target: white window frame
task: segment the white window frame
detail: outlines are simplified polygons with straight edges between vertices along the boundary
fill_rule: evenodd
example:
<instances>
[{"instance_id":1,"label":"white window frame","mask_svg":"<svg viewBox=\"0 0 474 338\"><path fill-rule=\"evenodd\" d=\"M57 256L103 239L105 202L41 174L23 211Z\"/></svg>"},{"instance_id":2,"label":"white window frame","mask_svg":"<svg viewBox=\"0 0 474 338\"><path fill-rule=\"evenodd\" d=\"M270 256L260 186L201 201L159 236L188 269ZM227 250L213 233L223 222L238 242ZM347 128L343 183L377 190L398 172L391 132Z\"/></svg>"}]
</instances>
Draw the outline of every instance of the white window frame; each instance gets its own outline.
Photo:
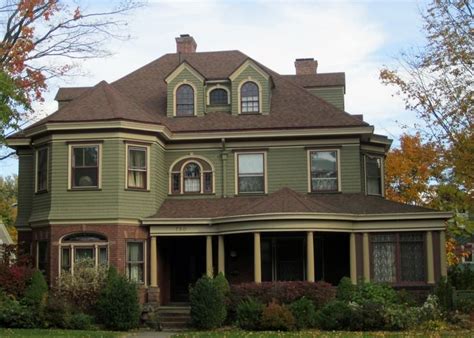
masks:
<instances>
[{"instance_id":1,"label":"white window frame","mask_svg":"<svg viewBox=\"0 0 474 338\"><path fill-rule=\"evenodd\" d=\"M176 117L189 117L196 116L197 114L197 89L195 85L190 81L186 79L184 79L184 80L176 84L173 90L173 116ZM176 97L178 88L182 85L188 85L192 87L193 91L194 104L193 115L188 115L178 116L177 113L177 99Z\"/></svg>"},{"instance_id":2,"label":"white window frame","mask_svg":"<svg viewBox=\"0 0 474 338\"><path fill-rule=\"evenodd\" d=\"M385 165L384 160L384 156L378 155L376 155L364 154L364 186L365 194L369 196L380 196L385 197L385 191L384 186L385 188L384 175ZM369 194L368 190L367 173L367 158L371 157L372 159L377 158L381 160L381 169L380 167L381 175L381 194Z\"/></svg>"},{"instance_id":3,"label":"white window frame","mask_svg":"<svg viewBox=\"0 0 474 338\"><path fill-rule=\"evenodd\" d=\"M146 191L150 191L150 145L141 144L135 143L130 142L130 143L126 142L125 153L125 189L127 190ZM146 151L146 184L145 188L143 188L129 187L128 181L129 159L129 149L131 148L144 148Z\"/></svg>"},{"instance_id":4,"label":"white window frame","mask_svg":"<svg viewBox=\"0 0 474 338\"><path fill-rule=\"evenodd\" d=\"M75 253L75 249L80 247L93 248L94 252L95 268L98 268L99 264L99 253L100 248L107 248L107 267L110 263L110 249L109 242L93 242L95 241L87 242L72 242L64 243L62 242L63 238L70 235L70 234L63 236L60 241L60 245L58 247L58 266L59 276L62 272L62 248L69 248L70 252L70 271L71 275L74 275Z\"/></svg>"},{"instance_id":5,"label":"white window frame","mask_svg":"<svg viewBox=\"0 0 474 338\"><path fill-rule=\"evenodd\" d=\"M41 147L36 150L35 159L35 193L42 192L46 192L48 191L49 177L49 168L50 152L49 147L45 146ZM39 152L45 150L46 150L47 154L46 159L46 185L45 189L39 190L38 183L38 179L39 179L38 175L39 161Z\"/></svg>"},{"instance_id":6,"label":"white window frame","mask_svg":"<svg viewBox=\"0 0 474 338\"><path fill-rule=\"evenodd\" d=\"M137 282L137 284L144 286L148 286L147 280L148 276L147 271L147 266L148 262L147 257L147 247L148 241L145 239L126 239L126 253L125 262L126 266L127 278L128 278L128 248L128 243L142 243L143 247L143 282Z\"/></svg>"},{"instance_id":7,"label":"white window frame","mask_svg":"<svg viewBox=\"0 0 474 338\"><path fill-rule=\"evenodd\" d=\"M259 115L263 114L262 111L263 104L262 99L262 87L260 83L257 79L254 78L249 76L241 81L239 84L238 89L238 114L245 115ZM259 111L257 112L242 113L241 91L242 86L248 82L252 82L256 84L259 90Z\"/></svg>"},{"instance_id":8,"label":"white window frame","mask_svg":"<svg viewBox=\"0 0 474 338\"><path fill-rule=\"evenodd\" d=\"M68 190L98 190L102 189L102 160L103 156L102 151L102 144L93 142L89 143L83 143L77 142L79 143L70 143L68 146ZM81 147L98 147L98 171L97 186L77 187L73 187L72 168L73 148L78 148Z\"/></svg>"},{"instance_id":9,"label":"white window frame","mask_svg":"<svg viewBox=\"0 0 474 338\"><path fill-rule=\"evenodd\" d=\"M308 193L334 193L341 192L341 163L340 148L313 148L307 150L307 175ZM337 190L331 191L327 191L323 190L319 191L312 191L311 170L311 153L315 152L336 152L337 170Z\"/></svg>"},{"instance_id":10,"label":"white window frame","mask_svg":"<svg viewBox=\"0 0 474 338\"><path fill-rule=\"evenodd\" d=\"M234 187L235 195L239 195L268 194L268 180L267 151L238 151L234 153ZM239 155L250 155L253 154L263 154L263 161L264 169L263 167L264 181L264 192L239 192L239 168L238 163L239 163L238 159Z\"/></svg>"}]
</instances>

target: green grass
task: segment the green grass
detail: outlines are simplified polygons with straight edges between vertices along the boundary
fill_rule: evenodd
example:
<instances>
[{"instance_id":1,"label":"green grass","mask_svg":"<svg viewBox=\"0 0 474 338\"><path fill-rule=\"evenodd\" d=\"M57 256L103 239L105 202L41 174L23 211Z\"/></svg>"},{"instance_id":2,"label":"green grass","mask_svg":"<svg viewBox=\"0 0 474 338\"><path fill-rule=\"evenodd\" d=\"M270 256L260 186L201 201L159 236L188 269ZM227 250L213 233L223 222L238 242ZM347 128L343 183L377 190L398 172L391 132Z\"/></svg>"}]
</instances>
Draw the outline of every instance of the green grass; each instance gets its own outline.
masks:
<instances>
[{"instance_id":1,"label":"green grass","mask_svg":"<svg viewBox=\"0 0 474 338\"><path fill-rule=\"evenodd\" d=\"M4 329L0 328L0 337L4 338L15 337L67 337L74 338L78 337L83 338L106 338L119 337L124 336L124 333L111 332L103 331L92 331L70 330L46 329Z\"/></svg>"},{"instance_id":2,"label":"green grass","mask_svg":"<svg viewBox=\"0 0 474 338\"><path fill-rule=\"evenodd\" d=\"M218 330L220 331L186 332L174 335L173 338L232 338L251 337L256 338L260 337L264 338L279 337L290 337L311 338L315 337L320 338L331 338L360 337L364 338L381 337L398 338L421 337L431 337L435 338L442 337L474 337L474 331L462 330L456 331L422 332L351 332L335 331L331 332L312 330L314 331L288 332L251 332L235 330Z\"/></svg>"}]
</instances>

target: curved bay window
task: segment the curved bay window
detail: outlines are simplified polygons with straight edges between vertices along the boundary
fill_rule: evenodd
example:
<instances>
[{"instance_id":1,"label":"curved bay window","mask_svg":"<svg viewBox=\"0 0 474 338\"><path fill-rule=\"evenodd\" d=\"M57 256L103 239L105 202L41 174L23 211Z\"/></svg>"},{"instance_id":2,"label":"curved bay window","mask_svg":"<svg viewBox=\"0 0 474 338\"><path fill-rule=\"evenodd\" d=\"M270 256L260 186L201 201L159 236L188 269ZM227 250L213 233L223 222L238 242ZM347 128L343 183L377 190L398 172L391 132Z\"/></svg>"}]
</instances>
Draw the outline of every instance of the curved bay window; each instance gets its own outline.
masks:
<instances>
[{"instance_id":1,"label":"curved bay window","mask_svg":"<svg viewBox=\"0 0 474 338\"><path fill-rule=\"evenodd\" d=\"M177 89L176 94L176 116L194 116L194 89L190 85L184 84Z\"/></svg>"},{"instance_id":2,"label":"curved bay window","mask_svg":"<svg viewBox=\"0 0 474 338\"><path fill-rule=\"evenodd\" d=\"M252 82L247 82L242 85L241 90L241 113L246 114L259 113L259 89L256 83Z\"/></svg>"},{"instance_id":3,"label":"curved bay window","mask_svg":"<svg viewBox=\"0 0 474 338\"><path fill-rule=\"evenodd\" d=\"M91 261L95 267L108 264L108 241L106 237L102 235L94 233L76 233L65 236L60 242L60 261L61 271L67 271L74 272L74 265L86 260Z\"/></svg>"},{"instance_id":4,"label":"curved bay window","mask_svg":"<svg viewBox=\"0 0 474 338\"><path fill-rule=\"evenodd\" d=\"M228 94L226 90L221 88L216 88L218 89L214 89L210 92L209 99L210 105L226 105L229 103L228 100Z\"/></svg>"},{"instance_id":5,"label":"curved bay window","mask_svg":"<svg viewBox=\"0 0 474 338\"><path fill-rule=\"evenodd\" d=\"M213 193L214 186L213 179L213 168L205 159L191 157L180 160L172 166L170 174L170 194L184 194Z\"/></svg>"}]
</instances>

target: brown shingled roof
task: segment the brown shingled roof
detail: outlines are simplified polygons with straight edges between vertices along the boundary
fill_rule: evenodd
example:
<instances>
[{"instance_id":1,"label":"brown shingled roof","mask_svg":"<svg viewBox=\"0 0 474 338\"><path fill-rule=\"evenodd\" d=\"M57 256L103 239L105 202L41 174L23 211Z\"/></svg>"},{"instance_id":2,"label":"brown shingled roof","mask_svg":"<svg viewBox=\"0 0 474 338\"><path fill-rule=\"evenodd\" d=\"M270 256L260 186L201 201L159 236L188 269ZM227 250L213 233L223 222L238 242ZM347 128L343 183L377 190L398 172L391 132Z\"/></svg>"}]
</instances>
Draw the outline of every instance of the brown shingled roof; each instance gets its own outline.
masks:
<instances>
[{"instance_id":1,"label":"brown shingled roof","mask_svg":"<svg viewBox=\"0 0 474 338\"><path fill-rule=\"evenodd\" d=\"M311 94L294 82L259 64L271 76L274 86L272 90L270 115L246 115L234 116L226 112L213 112L201 117L184 117L177 119L166 116L167 85L163 79L182 62L186 61L208 79L226 79L249 57L238 51L223 51L185 54L167 54L118 80L107 86L106 92L114 97L112 102L97 91L81 87L67 89L57 94L62 99L70 98L75 95L79 96L55 113L35 124L35 126L48 122L100 121L114 119L121 119L165 125L173 132L250 130L340 127L353 127L368 126L368 124L339 109ZM125 105L109 106L120 99ZM91 95L95 97L86 98ZM101 92L105 93L102 87Z\"/></svg>"},{"instance_id":2,"label":"brown shingled roof","mask_svg":"<svg viewBox=\"0 0 474 338\"><path fill-rule=\"evenodd\" d=\"M344 86L345 86L345 73L341 72L336 73L320 73L314 74L292 75L283 75L283 77L294 82L298 85L305 88L318 87Z\"/></svg>"},{"instance_id":3,"label":"brown shingled roof","mask_svg":"<svg viewBox=\"0 0 474 338\"><path fill-rule=\"evenodd\" d=\"M403 204L387 200L381 197L364 195L359 193L347 194L305 194L296 192L288 188L283 188L266 196L244 196L225 198L193 199L181 199L167 198L155 215L149 218L179 219L208 218L225 217L241 215L254 215L274 213L320 213L365 215L395 213L433 212L435 210Z\"/></svg>"},{"instance_id":4,"label":"brown shingled roof","mask_svg":"<svg viewBox=\"0 0 474 338\"><path fill-rule=\"evenodd\" d=\"M75 99L81 95L86 91L92 87L61 87L63 88L59 88L59 89L54 99L54 100L59 101L70 101L74 99Z\"/></svg>"}]
</instances>

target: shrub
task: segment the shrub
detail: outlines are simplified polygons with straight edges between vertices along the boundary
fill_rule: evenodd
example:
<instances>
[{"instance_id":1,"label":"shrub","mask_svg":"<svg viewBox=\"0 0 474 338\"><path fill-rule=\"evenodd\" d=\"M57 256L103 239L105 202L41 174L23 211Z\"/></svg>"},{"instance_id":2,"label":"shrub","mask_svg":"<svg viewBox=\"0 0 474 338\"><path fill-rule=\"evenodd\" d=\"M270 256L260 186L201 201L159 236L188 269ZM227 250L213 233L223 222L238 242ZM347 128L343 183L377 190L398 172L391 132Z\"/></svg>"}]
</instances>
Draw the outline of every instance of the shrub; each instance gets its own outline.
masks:
<instances>
[{"instance_id":1,"label":"shrub","mask_svg":"<svg viewBox=\"0 0 474 338\"><path fill-rule=\"evenodd\" d=\"M408 330L414 328L419 322L418 317L418 309L414 307L410 307L404 304L396 304L385 308L384 314L385 322L385 328L388 330L398 331L403 330Z\"/></svg>"},{"instance_id":2,"label":"shrub","mask_svg":"<svg viewBox=\"0 0 474 338\"><path fill-rule=\"evenodd\" d=\"M65 329L69 328L72 315L72 311L71 306L66 299L55 293L51 293L48 298L44 313L44 322L46 327L53 327Z\"/></svg>"},{"instance_id":3,"label":"shrub","mask_svg":"<svg viewBox=\"0 0 474 338\"><path fill-rule=\"evenodd\" d=\"M273 301L265 307L262 313L261 323L262 329L273 330L279 330L284 331L293 330L295 327L295 319L292 314L290 310L284 306L280 305L274 301Z\"/></svg>"},{"instance_id":4,"label":"shrub","mask_svg":"<svg viewBox=\"0 0 474 338\"><path fill-rule=\"evenodd\" d=\"M290 306L290 310L294 317L296 322L296 327L299 329L304 329L313 327L315 318L316 312L313 302L306 298L304 296L298 300L294 301Z\"/></svg>"},{"instance_id":5,"label":"shrub","mask_svg":"<svg viewBox=\"0 0 474 338\"><path fill-rule=\"evenodd\" d=\"M320 310L316 314L316 326L322 329L327 330L345 330L349 328L351 319L352 311L348 303L338 300L333 300L327 304Z\"/></svg>"},{"instance_id":6,"label":"shrub","mask_svg":"<svg viewBox=\"0 0 474 338\"><path fill-rule=\"evenodd\" d=\"M194 287L190 288L191 317L193 323L197 328L208 329L216 328L221 326L225 320L227 315L225 297L222 291L222 286L213 279L203 275L196 283Z\"/></svg>"},{"instance_id":7,"label":"shrub","mask_svg":"<svg viewBox=\"0 0 474 338\"><path fill-rule=\"evenodd\" d=\"M450 269L448 275L449 280L452 286L459 290L474 290L474 270L471 269L469 265L465 264L459 264L451 268Z\"/></svg>"},{"instance_id":8,"label":"shrub","mask_svg":"<svg viewBox=\"0 0 474 338\"><path fill-rule=\"evenodd\" d=\"M453 309L453 294L454 290L450 280L443 276L437 284L434 293L438 298L439 302L439 304L444 311L449 311Z\"/></svg>"},{"instance_id":9,"label":"shrub","mask_svg":"<svg viewBox=\"0 0 474 338\"><path fill-rule=\"evenodd\" d=\"M95 263L91 260L83 260L75 264L74 273L66 272L62 272L58 280L56 293L59 297L63 297L77 309L82 312L91 314L94 310L94 308L101 291L105 286L107 275L107 269L105 266L95 267Z\"/></svg>"},{"instance_id":10,"label":"shrub","mask_svg":"<svg viewBox=\"0 0 474 338\"><path fill-rule=\"evenodd\" d=\"M225 274L220 273L216 275L214 279L214 283L216 286L221 292L225 297L228 297L230 293L230 286L227 280L224 275Z\"/></svg>"},{"instance_id":11,"label":"shrub","mask_svg":"<svg viewBox=\"0 0 474 338\"><path fill-rule=\"evenodd\" d=\"M361 304L353 303L350 304L349 325L350 330L357 331L364 331L379 330L385 328L384 308L382 304L370 301L366 301Z\"/></svg>"},{"instance_id":12,"label":"shrub","mask_svg":"<svg viewBox=\"0 0 474 338\"><path fill-rule=\"evenodd\" d=\"M340 281L337 287L336 296L337 299L343 301L350 301L352 298L354 291L355 293L356 286L352 283L351 279L347 277L343 277Z\"/></svg>"},{"instance_id":13,"label":"shrub","mask_svg":"<svg viewBox=\"0 0 474 338\"><path fill-rule=\"evenodd\" d=\"M249 297L248 299L243 301L237 307L237 319L239 327L246 330L256 330L260 329L260 324L262 316L263 311L265 306L261 303L256 300Z\"/></svg>"},{"instance_id":14,"label":"shrub","mask_svg":"<svg viewBox=\"0 0 474 338\"><path fill-rule=\"evenodd\" d=\"M28 285L35 270L31 267L23 262L18 262L12 265L10 265L5 262L0 264L0 288L6 293L13 296L17 299L22 298Z\"/></svg>"},{"instance_id":15,"label":"shrub","mask_svg":"<svg viewBox=\"0 0 474 338\"><path fill-rule=\"evenodd\" d=\"M474 299L470 298L460 298L456 303L456 310L466 314L470 314L474 312Z\"/></svg>"},{"instance_id":16,"label":"shrub","mask_svg":"<svg viewBox=\"0 0 474 338\"><path fill-rule=\"evenodd\" d=\"M32 308L25 305L16 300L13 296L0 292L0 327L17 328L32 328L37 327L40 323L37 317Z\"/></svg>"},{"instance_id":17,"label":"shrub","mask_svg":"<svg viewBox=\"0 0 474 338\"><path fill-rule=\"evenodd\" d=\"M22 302L28 305L32 306L39 311L46 305L46 301L47 297L48 287L42 272L38 271L35 271L32 277L30 284L26 290Z\"/></svg>"},{"instance_id":18,"label":"shrub","mask_svg":"<svg viewBox=\"0 0 474 338\"><path fill-rule=\"evenodd\" d=\"M443 317L442 311L439 304L439 300L437 296L435 295L429 295L427 299L423 305L419 308L418 309L418 317L422 322L427 321L437 321L442 319Z\"/></svg>"},{"instance_id":19,"label":"shrub","mask_svg":"<svg viewBox=\"0 0 474 338\"><path fill-rule=\"evenodd\" d=\"M397 293L394 289L387 285L378 283L364 282L366 283L360 283L355 287L355 291L353 292L351 300L359 304L366 302L376 303L386 305L394 304L399 303L399 298Z\"/></svg>"},{"instance_id":20,"label":"shrub","mask_svg":"<svg viewBox=\"0 0 474 338\"><path fill-rule=\"evenodd\" d=\"M75 313L77 314L73 314L70 318L69 327L67 328L74 330L87 330L91 328L93 323L93 317L89 315L82 313Z\"/></svg>"},{"instance_id":21,"label":"shrub","mask_svg":"<svg viewBox=\"0 0 474 338\"><path fill-rule=\"evenodd\" d=\"M124 331L138 327L140 316L140 310L137 289L136 285L128 280L125 276L118 274L115 268L111 267L108 273L105 287L101 293L97 302L97 314L100 321L109 329Z\"/></svg>"}]
</instances>

